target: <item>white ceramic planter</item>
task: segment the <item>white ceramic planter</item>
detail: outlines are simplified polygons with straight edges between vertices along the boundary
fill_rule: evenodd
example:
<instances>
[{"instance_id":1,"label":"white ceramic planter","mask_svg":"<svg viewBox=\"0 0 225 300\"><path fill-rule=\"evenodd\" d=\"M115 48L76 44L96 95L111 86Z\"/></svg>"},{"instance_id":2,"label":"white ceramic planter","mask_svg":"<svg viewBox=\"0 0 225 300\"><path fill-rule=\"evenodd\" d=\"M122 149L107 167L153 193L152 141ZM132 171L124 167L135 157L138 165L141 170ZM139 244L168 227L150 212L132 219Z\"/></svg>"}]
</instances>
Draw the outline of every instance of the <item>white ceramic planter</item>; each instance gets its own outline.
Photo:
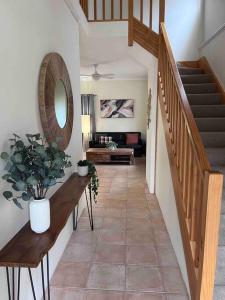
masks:
<instances>
[{"instance_id":1,"label":"white ceramic planter","mask_svg":"<svg viewBox=\"0 0 225 300\"><path fill-rule=\"evenodd\" d=\"M78 166L78 172L79 176L87 176L88 174L88 166Z\"/></svg>"},{"instance_id":2,"label":"white ceramic planter","mask_svg":"<svg viewBox=\"0 0 225 300\"><path fill-rule=\"evenodd\" d=\"M46 231L47 231L50 226L50 206L49 199L43 198L45 199L37 200L31 200L29 206L30 220L31 228L34 232L38 233L42 233Z\"/></svg>"}]
</instances>

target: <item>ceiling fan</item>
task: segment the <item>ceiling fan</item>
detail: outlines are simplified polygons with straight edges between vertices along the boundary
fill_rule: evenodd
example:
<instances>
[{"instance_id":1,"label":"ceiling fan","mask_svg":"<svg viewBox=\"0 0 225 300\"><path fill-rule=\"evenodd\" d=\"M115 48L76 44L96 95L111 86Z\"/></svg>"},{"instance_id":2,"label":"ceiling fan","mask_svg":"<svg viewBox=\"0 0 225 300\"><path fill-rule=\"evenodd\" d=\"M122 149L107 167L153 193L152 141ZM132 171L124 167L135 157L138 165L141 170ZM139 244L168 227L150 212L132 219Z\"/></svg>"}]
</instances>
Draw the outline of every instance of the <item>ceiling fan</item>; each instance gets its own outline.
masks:
<instances>
[{"instance_id":1,"label":"ceiling fan","mask_svg":"<svg viewBox=\"0 0 225 300\"><path fill-rule=\"evenodd\" d=\"M93 64L94 69L94 73L92 74L86 75L88 74L81 74L82 77L90 77L94 80L97 81L101 79L101 78L108 79L113 79L115 75L111 73L107 74L108 73L102 74L97 71L98 64Z\"/></svg>"}]
</instances>

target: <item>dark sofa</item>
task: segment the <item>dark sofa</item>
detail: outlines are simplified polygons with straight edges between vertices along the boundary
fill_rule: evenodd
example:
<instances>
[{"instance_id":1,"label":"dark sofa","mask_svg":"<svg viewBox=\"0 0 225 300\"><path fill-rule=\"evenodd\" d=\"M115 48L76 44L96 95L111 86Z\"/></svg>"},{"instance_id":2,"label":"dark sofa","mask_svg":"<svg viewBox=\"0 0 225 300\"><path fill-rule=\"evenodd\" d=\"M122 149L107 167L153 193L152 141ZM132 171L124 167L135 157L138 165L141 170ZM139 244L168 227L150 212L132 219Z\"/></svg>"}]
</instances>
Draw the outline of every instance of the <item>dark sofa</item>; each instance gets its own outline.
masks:
<instances>
[{"instance_id":1,"label":"dark sofa","mask_svg":"<svg viewBox=\"0 0 225 300\"><path fill-rule=\"evenodd\" d=\"M89 147L92 148L104 148L105 146L105 144L100 144L100 142L99 141L101 136L107 137L112 137L112 141L116 142L118 144L118 148L133 148L134 150L134 154L136 157L141 156L144 154L145 154L145 142L143 142L141 136L141 132L97 132L92 134L92 139L89 143ZM126 134L128 133L133 133L138 134L138 144L126 144Z\"/></svg>"}]
</instances>

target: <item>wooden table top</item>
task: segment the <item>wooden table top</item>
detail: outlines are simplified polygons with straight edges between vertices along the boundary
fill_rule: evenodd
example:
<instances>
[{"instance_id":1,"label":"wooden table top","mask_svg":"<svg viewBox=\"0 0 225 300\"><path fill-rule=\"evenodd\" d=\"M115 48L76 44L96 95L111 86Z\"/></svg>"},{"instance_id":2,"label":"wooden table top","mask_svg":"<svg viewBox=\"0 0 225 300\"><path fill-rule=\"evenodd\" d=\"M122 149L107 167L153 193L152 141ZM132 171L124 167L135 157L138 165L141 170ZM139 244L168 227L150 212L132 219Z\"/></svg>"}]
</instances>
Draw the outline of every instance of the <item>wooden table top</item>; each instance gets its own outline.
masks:
<instances>
[{"instance_id":1,"label":"wooden table top","mask_svg":"<svg viewBox=\"0 0 225 300\"><path fill-rule=\"evenodd\" d=\"M30 222L27 222L23 228L16 234L0 252L0 266L17 267L28 267L33 268L37 267L42 259L52 247L56 241L60 233L64 227L70 215L77 204L90 180L90 176L83 177L79 177L78 174L74 173L56 192L50 199L51 215L51 224L49 229L46 233L38 234L33 232L30 227Z\"/></svg>"},{"instance_id":2,"label":"wooden table top","mask_svg":"<svg viewBox=\"0 0 225 300\"><path fill-rule=\"evenodd\" d=\"M112 150L105 148L89 148L87 151L87 153L100 154L107 154L111 153L109 154L122 155L132 155L134 151L134 149L130 148L118 148L114 150Z\"/></svg>"}]
</instances>

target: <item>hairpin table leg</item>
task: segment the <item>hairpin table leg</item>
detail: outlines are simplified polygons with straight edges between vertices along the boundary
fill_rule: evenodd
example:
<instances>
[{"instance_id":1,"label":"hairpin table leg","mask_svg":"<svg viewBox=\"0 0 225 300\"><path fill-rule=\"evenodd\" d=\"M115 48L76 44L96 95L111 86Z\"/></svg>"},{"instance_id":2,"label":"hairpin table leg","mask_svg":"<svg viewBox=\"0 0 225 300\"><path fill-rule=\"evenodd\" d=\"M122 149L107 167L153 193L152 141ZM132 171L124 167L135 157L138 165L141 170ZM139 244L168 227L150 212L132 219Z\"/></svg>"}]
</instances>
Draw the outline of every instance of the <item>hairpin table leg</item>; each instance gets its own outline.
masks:
<instances>
[{"instance_id":1,"label":"hairpin table leg","mask_svg":"<svg viewBox=\"0 0 225 300\"><path fill-rule=\"evenodd\" d=\"M36 300L36 298L34 286L32 276L31 270L29 267L28 269L30 280L32 291L34 300Z\"/></svg>"},{"instance_id":2,"label":"hairpin table leg","mask_svg":"<svg viewBox=\"0 0 225 300\"><path fill-rule=\"evenodd\" d=\"M45 293L45 287L44 272L43 259L41 261L41 268L42 282L43 297L43 300L46 300Z\"/></svg>"},{"instance_id":3,"label":"hairpin table leg","mask_svg":"<svg viewBox=\"0 0 225 300\"><path fill-rule=\"evenodd\" d=\"M85 190L85 194L87 205L89 220L92 231L94 229L93 222L93 218L92 203L92 197L91 190L89 187L89 192L90 204L90 208L89 205L88 198L86 188Z\"/></svg>"},{"instance_id":4,"label":"hairpin table leg","mask_svg":"<svg viewBox=\"0 0 225 300\"><path fill-rule=\"evenodd\" d=\"M16 268L12 267L12 299L15 300L15 269Z\"/></svg>"},{"instance_id":5,"label":"hairpin table leg","mask_svg":"<svg viewBox=\"0 0 225 300\"><path fill-rule=\"evenodd\" d=\"M20 279L21 269L19 266L18 271L18 278L17 293L17 300L21 299L20 298Z\"/></svg>"},{"instance_id":6,"label":"hairpin table leg","mask_svg":"<svg viewBox=\"0 0 225 300\"><path fill-rule=\"evenodd\" d=\"M11 291L10 286L9 273L9 269L10 268L6 267L7 282L8 292L8 296L9 300L11 300Z\"/></svg>"},{"instance_id":7,"label":"hairpin table leg","mask_svg":"<svg viewBox=\"0 0 225 300\"><path fill-rule=\"evenodd\" d=\"M78 214L79 208L79 204L78 202L77 207L74 208L73 213L73 230L75 231L77 229L78 221Z\"/></svg>"},{"instance_id":8,"label":"hairpin table leg","mask_svg":"<svg viewBox=\"0 0 225 300\"><path fill-rule=\"evenodd\" d=\"M47 286L48 296L48 300L50 300L50 287L49 272L49 255L47 252Z\"/></svg>"}]
</instances>

